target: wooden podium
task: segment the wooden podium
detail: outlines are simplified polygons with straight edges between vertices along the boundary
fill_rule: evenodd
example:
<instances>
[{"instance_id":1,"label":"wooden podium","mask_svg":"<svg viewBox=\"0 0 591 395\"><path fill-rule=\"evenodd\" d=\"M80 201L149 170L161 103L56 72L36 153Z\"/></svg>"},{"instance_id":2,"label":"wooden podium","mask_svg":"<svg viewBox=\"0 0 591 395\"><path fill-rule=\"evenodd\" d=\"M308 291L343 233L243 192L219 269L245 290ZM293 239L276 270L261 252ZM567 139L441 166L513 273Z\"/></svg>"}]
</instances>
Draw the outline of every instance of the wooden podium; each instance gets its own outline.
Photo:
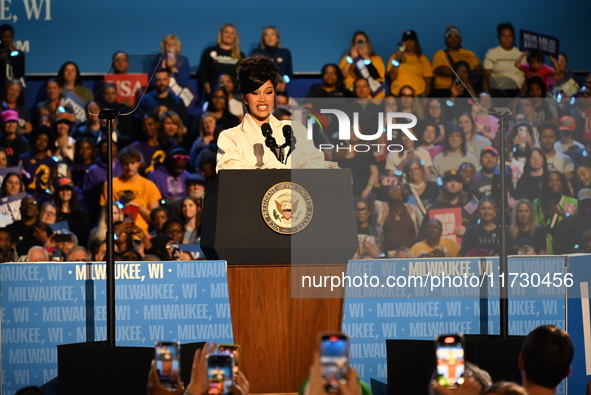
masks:
<instances>
[{"instance_id":1,"label":"wooden podium","mask_svg":"<svg viewBox=\"0 0 591 395\"><path fill-rule=\"evenodd\" d=\"M357 240L350 172L344 169L311 170L221 170L205 198L202 223L202 248L208 258L226 260L228 264L228 280L234 339L242 348L241 367L251 384L251 393L267 393L296 392L308 375L313 353L317 348L317 334L322 331L340 331L342 322L344 287L331 292L330 287L302 287L302 276L309 276L318 280L332 275L345 276L347 262L357 250ZM264 196L271 187L284 182L298 184L309 193L313 207L312 219L306 228L295 234L281 234L271 229L264 220L261 209Z\"/></svg>"}]
</instances>

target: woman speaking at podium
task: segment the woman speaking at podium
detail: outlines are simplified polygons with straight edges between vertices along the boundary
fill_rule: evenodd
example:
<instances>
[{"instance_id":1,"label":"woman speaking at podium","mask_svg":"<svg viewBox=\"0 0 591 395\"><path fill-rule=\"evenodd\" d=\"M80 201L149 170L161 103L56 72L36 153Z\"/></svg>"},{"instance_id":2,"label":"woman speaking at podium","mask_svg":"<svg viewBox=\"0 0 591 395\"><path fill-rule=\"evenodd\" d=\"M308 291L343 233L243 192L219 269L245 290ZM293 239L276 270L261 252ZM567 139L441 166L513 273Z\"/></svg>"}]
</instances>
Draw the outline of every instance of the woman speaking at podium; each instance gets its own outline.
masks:
<instances>
[{"instance_id":1,"label":"woman speaking at podium","mask_svg":"<svg viewBox=\"0 0 591 395\"><path fill-rule=\"evenodd\" d=\"M272 115L275 104L276 87L278 79L278 72L277 68L271 59L260 55L255 55L241 60L237 68L239 88L246 108L245 115L240 125L222 132L218 139L217 170L228 169L290 169L313 168L328 168L329 164L325 161L323 153L315 147L312 141L307 139L307 132L304 126L300 123L288 121L280 121Z\"/></svg>"}]
</instances>

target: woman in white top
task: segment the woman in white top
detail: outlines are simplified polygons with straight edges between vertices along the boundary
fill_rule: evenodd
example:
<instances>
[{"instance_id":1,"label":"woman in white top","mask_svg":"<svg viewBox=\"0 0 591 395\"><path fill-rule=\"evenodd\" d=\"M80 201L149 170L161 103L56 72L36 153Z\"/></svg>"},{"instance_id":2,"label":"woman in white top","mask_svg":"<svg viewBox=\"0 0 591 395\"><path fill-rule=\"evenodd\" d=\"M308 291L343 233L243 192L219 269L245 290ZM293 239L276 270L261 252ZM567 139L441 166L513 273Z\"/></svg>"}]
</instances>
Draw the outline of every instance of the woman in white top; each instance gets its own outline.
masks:
<instances>
[{"instance_id":1,"label":"woman in white top","mask_svg":"<svg viewBox=\"0 0 591 395\"><path fill-rule=\"evenodd\" d=\"M238 66L238 78L239 86L246 108L246 113L240 125L222 132L218 140L217 170L228 169L252 169L329 168L328 163L324 159L324 154L314 146L313 141L307 139L307 132L303 125L289 121L280 121L272 115L275 104L275 99L278 71L273 61L263 56L256 55L243 59ZM277 148L273 152L267 144L273 145ZM267 136L263 136L263 130L267 132ZM291 136L289 130L293 131Z\"/></svg>"}]
</instances>

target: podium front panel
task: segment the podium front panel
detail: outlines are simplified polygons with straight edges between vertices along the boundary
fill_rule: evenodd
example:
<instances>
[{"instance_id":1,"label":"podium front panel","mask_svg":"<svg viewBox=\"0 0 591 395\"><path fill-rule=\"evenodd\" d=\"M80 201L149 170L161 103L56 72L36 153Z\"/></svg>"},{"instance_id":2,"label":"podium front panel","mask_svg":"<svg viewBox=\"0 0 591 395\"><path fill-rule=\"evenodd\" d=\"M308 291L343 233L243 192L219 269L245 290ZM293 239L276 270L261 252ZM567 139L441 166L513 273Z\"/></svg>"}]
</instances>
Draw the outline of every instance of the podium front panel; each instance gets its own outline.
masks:
<instances>
[{"instance_id":1,"label":"podium front panel","mask_svg":"<svg viewBox=\"0 0 591 395\"><path fill-rule=\"evenodd\" d=\"M257 265L301 263L306 264L315 263L322 264L347 262L357 250L357 239L350 171L346 169L304 169L300 170L221 170L205 198L202 226L202 247L207 257L226 260L229 265ZM275 185L288 182L298 184L308 192L313 205L313 215L307 227L295 234L281 234L270 228L262 217L261 206L266 193Z\"/></svg>"}]
</instances>

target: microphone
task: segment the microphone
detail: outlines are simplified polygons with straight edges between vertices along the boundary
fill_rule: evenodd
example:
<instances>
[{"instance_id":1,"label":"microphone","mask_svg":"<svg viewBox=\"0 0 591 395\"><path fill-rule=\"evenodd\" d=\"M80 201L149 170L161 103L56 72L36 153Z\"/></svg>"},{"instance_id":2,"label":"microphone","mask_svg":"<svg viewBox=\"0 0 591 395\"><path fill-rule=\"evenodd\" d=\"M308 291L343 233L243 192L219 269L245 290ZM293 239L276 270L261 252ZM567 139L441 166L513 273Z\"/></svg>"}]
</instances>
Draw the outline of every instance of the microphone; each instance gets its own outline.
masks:
<instances>
[{"instance_id":1,"label":"microphone","mask_svg":"<svg viewBox=\"0 0 591 395\"><path fill-rule=\"evenodd\" d=\"M276 156L275 150L277 146L276 140L272 137L272 129L269 123L264 123L261 127L261 131L263 135L265 138L265 145L272 150L275 154Z\"/></svg>"},{"instance_id":2,"label":"microphone","mask_svg":"<svg viewBox=\"0 0 591 395\"><path fill-rule=\"evenodd\" d=\"M291 153L295 150L296 146L296 139L293 133L293 129L292 129L291 125L285 125L282 130L283 130L283 134L285 139L285 145L290 147L285 159L287 160L287 159Z\"/></svg>"},{"instance_id":3,"label":"microphone","mask_svg":"<svg viewBox=\"0 0 591 395\"><path fill-rule=\"evenodd\" d=\"M272 135L272 129L269 123L264 123L261 127L261 131L265 139L265 144L271 151L281 163L283 159L281 154L280 156L280 149L277 144L275 139Z\"/></svg>"}]
</instances>

